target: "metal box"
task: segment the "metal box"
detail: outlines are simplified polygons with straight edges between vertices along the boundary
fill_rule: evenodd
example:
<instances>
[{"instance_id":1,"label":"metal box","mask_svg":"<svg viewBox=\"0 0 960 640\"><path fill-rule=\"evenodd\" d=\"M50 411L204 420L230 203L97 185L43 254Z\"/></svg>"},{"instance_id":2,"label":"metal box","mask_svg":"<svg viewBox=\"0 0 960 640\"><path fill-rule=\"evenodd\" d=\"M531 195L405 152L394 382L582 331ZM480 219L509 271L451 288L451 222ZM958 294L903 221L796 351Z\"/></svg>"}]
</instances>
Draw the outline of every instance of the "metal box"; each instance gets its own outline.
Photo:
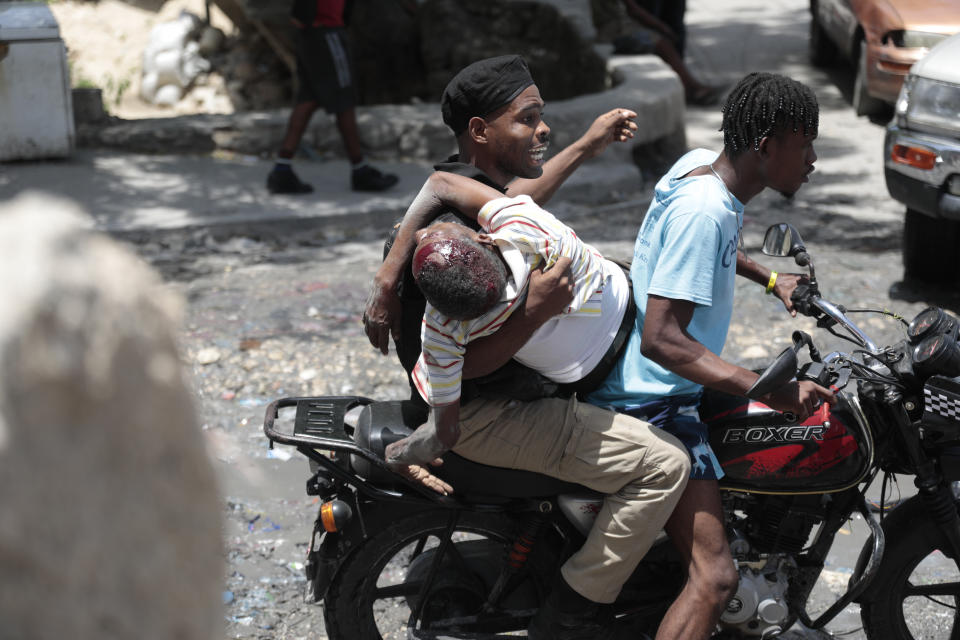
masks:
<instances>
[{"instance_id":1,"label":"metal box","mask_svg":"<svg viewBox=\"0 0 960 640\"><path fill-rule=\"evenodd\" d=\"M0 161L64 157L72 152L75 138L70 85L65 46L60 36L57 21L47 5L39 2L0 2Z\"/></svg>"}]
</instances>

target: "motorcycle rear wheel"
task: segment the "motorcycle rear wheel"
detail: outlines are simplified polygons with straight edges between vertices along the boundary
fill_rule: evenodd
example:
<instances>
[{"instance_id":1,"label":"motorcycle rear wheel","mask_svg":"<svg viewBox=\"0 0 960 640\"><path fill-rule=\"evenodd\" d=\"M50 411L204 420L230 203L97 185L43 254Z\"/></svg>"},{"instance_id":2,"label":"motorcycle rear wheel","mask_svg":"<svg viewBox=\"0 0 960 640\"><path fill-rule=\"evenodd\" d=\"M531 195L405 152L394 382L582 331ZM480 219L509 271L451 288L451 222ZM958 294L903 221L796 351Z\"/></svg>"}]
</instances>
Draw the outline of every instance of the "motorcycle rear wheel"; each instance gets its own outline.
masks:
<instances>
[{"instance_id":1,"label":"motorcycle rear wheel","mask_svg":"<svg viewBox=\"0 0 960 640\"><path fill-rule=\"evenodd\" d=\"M960 562L947 556L941 551L947 548L946 538L930 518L925 504L917 496L896 509L884 524L887 545L879 572L868 589L872 596L861 605L861 616L867 637L871 640L911 640L923 638L960 639Z\"/></svg>"},{"instance_id":2,"label":"motorcycle rear wheel","mask_svg":"<svg viewBox=\"0 0 960 640\"><path fill-rule=\"evenodd\" d=\"M416 606L420 581L429 562L415 568L416 557L438 547L449 522L450 512L437 510L417 513L395 521L374 535L347 560L337 573L324 600L326 630L330 640L382 640L405 639L412 606ZM489 576L481 576L470 570L476 566L458 560L442 568L434 582L436 588L427 596L420 628L430 628L432 618L475 615L490 589ZM481 545L481 552L497 550L487 564L497 571L514 536L514 522L502 515L461 512L453 537L455 544L461 550ZM538 597L543 598L543 584L537 584ZM526 621L519 621L517 628L523 628ZM407 580L414 573L419 578Z\"/></svg>"}]
</instances>

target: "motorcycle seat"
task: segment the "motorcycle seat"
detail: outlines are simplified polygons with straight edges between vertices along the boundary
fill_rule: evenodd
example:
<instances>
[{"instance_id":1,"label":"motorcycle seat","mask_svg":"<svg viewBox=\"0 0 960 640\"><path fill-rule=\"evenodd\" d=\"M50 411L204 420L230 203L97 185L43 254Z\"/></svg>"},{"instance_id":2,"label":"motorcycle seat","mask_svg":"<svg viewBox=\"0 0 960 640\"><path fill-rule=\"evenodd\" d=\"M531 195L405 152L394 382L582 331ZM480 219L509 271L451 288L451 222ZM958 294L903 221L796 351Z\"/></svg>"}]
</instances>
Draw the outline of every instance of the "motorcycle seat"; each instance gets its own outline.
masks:
<instances>
[{"instance_id":1,"label":"motorcycle seat","mask_svg":"<svg viewBox=\"0 0 960 640\"><path fill-rule=\"evenodd\" d=\"M548 497L561 494L591 492L589 488L535 472L491 466L472 461L451 451L443 456L444 464L430 470L437 476L449 483L462 498L492 502L508 499ZM363 407L353 437L356 443L381 456L387 445L409 434L427 420L427 409L408 400L375 402ZM398 477L377 467L359 456L352 456L351 465L358 474L378 484L394 485L398 483Z\"/></svg>"}]
</instances>

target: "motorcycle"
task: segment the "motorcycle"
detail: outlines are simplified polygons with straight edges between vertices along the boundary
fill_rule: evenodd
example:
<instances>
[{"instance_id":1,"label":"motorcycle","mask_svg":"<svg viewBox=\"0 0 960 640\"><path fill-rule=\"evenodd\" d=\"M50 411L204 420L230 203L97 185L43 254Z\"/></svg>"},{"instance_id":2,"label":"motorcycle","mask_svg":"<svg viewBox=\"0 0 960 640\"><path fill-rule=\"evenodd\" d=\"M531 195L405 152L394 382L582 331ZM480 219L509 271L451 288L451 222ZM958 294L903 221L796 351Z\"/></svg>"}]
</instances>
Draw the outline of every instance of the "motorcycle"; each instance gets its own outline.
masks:
<instances>
[{"instance_id":1,"label":"motorcycle","mask_svg":"<svg viewBox=\"0 0 960 640\"><path fill-rule=\"evenodd\" d=\"M908 324L903 341L880 347L849 316L853 313L821 297L812 260L795 228L782 223L769 228L762 247L765 254L792 258L810 274L792 296L798 312L816 319L817 327L854 344L847 354L836 350L822 357L810 335L797 330L790 345L762 373L746 398L706 390L700 410L713 448L726 474L720 482L727 538L740 576L738 590L721 617L717 632L725 637L771 638L799 622L812 629L822 628L850 603L859 602L864 629L871 640L904 640L921 637L919 627L939 612L948 627L940 637L960 638L960 516L960 321L936 307L923 310ZM295 446L311 463L306 491L321 501L305 562L309 599L323 603L327 635L333 640L376 640L382 638L500 638L524 629L546 596L563 561L582 545L603 497L584 488L530 472L488 467L449 453L436 472L457 490L444 497L391 471L383 461L384 448L424 422L426 412L408 401L378 402L359 396L283 398L269 404L264 423L265 435L274 443ZM663 533L610 607L618 626L651 634L684 583L684 565ZM843 595L814 619L807 612L807 602L839 530L858 512L871 530ZM822 405L804 422L754 400L795 378L814 381L837 392L837 405ZM895 474L915 476L917 494L889 508L886 504L887 482ZM867 488L882 473L879 519L865 497ZM948 565L950 580L927 569L931 562ZM905 604L924 598L923 614ZM805 348L810 361L798 364Z\"/></svg>"}]
</instances>

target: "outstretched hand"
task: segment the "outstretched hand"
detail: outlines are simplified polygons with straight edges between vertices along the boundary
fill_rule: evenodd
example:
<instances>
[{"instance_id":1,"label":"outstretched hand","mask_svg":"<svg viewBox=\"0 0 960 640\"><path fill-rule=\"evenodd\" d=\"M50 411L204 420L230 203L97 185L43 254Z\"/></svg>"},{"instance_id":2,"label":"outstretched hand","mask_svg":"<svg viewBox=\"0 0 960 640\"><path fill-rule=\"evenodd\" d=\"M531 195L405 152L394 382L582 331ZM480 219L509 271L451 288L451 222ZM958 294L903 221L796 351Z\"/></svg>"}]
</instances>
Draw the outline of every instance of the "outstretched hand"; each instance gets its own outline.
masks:
<instances>
[{"instance_id":1,"label":"outstretched hand","mask_svg":"<svg viewBox=\"0 0 960 640\"><path fill-rule=\"evenodd\" d=\"M397 457L402 457L404 449L403 440L387 445L384 456L388 467L394 471L402 475L412 482L420 484L443 495L448 495L453 492L452 486L430 472L427 467L419 464L409 464L396 461ZM439 466L443 464L443 459L438 457L428 463L432 466Z\"/></svg>"},{"instance_id":2,"label":"outstretched hand","mask_svg":"<svg viewBox=\"0 0 960 640\"><path fill-rule=\"evenodd\" d=\"M366 334L371 344L380 350L382 354L387 355L389 348L389 338L392 333L394 340L399 338L401 319L401 302L395 288L384 286L374 279L362 318Z\"/></svg>"},{"instance_id":3,"label":"outstretched hand","mask_svg":"<svg viewBox=\"0 0 960 640\"><path fill-rule=\"evenodd\" d=\"M582 137L580 141L586 148L585 157L595 157L602 153L611 142L624 142L632 139L639 126L633 120L638 116L634 111L623 108L617 108L599 116L592 124L588 130Z\"/></svg>"},{"instance_id":4,"label":"outstretched hand","mask_svg":"<svg viewBox=\"0 0 960 640\"><path fill-rule=\"evenodd\" d=\"M425 467L418 465L389 465L393 470L409 479L413 482L418 483L442 495L446 496L454 492L451 485L434 475ZM443 462L441 459L436 459L433 464L436 465Z\"/></svg>"}]
</instances>

